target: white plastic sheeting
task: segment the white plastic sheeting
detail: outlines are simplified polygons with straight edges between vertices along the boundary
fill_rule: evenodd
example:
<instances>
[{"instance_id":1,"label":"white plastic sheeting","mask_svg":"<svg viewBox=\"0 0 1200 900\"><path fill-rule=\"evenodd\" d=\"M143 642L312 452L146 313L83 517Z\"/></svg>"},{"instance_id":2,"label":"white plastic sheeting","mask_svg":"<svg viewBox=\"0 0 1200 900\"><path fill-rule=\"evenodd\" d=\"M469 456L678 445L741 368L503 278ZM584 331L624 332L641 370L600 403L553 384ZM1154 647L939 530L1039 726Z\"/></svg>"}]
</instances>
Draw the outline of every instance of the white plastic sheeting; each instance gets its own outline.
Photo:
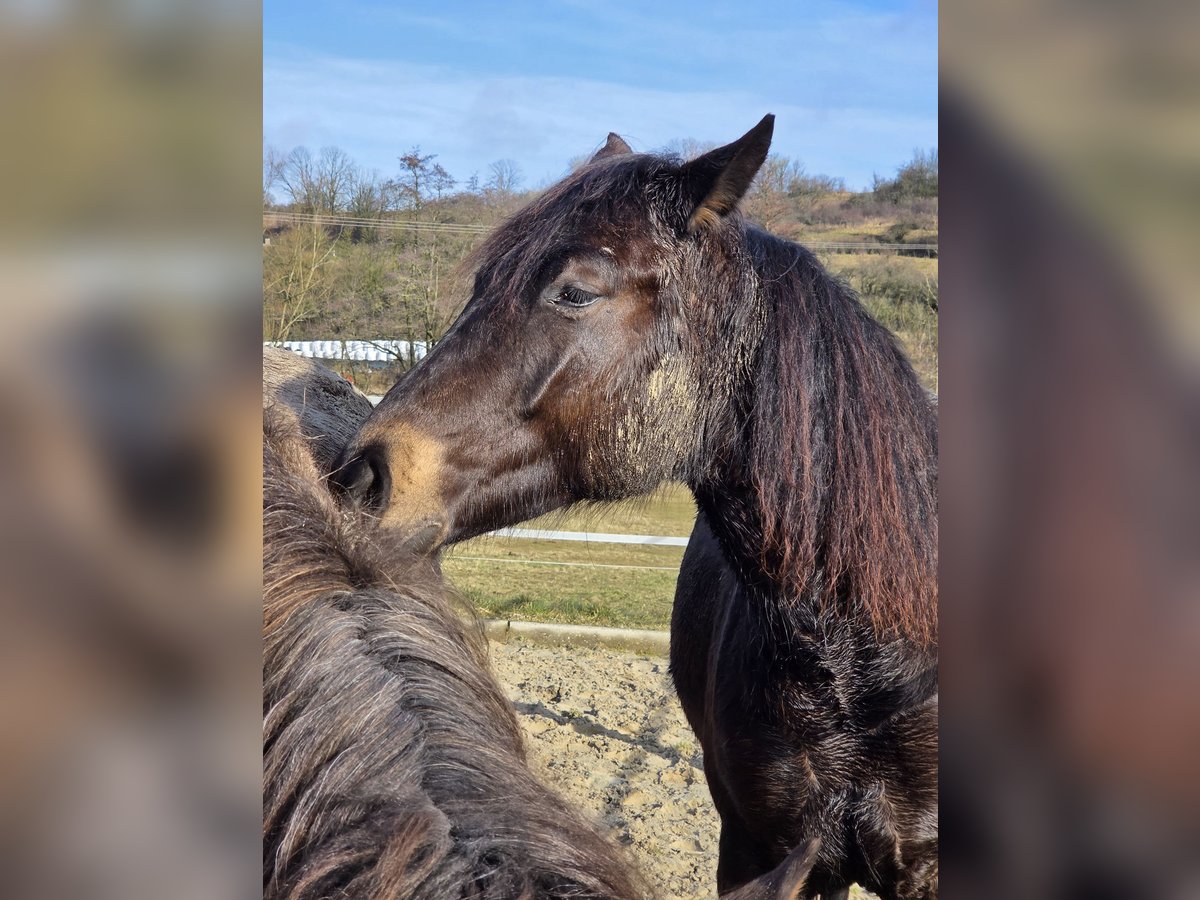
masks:
<instances>
[{"instance_id":1,"label":"white plastic sheeting","mask_svg":"<svg viewBox=\"0 0 1200 900\"><path fill-rule=\"evenodd\" d=\"M373 362L414 361L422 359L426 355L428 348L426 342L418 341L412 342L400 340L316 340L306 341L267 342L263 346L274 346L293 351L302 357Z\"/></svg>"}]
</instances>

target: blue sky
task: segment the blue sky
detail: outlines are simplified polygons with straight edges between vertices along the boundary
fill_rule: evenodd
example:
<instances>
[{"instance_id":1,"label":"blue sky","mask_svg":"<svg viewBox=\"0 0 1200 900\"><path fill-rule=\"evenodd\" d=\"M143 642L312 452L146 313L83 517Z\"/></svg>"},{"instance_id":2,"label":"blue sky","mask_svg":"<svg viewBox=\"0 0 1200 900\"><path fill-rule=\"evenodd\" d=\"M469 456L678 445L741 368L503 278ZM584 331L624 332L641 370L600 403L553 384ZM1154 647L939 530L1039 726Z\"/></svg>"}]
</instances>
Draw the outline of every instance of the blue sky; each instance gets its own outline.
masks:
<instances>
[{"instance_id":1,"label":"blue sky","mask_svg":"<svg viewBox=\"0 0 1200 900\"><path fill-rule=\"evenodd\" d=\"M555 3L507 2L375 3L356 0L267 0L264 4L264 141L277 148L339 146L360 163L387 176L397 173L396 157L418 144L462 182L475 172L486 181L490 162L507 158L518 162L527 188L549 183L565 173L569 159L599 147L610 130L619 132L637 150L654 150L682 137L725 144L746 131L768 111L777 114L773 151L801 161L808 171L844 177L851 188L869 187L872 173L889 175L917 149L937 146L937 0L851 0L847 2L755 2L577 0Z\"/></svg>"}]
</instances>

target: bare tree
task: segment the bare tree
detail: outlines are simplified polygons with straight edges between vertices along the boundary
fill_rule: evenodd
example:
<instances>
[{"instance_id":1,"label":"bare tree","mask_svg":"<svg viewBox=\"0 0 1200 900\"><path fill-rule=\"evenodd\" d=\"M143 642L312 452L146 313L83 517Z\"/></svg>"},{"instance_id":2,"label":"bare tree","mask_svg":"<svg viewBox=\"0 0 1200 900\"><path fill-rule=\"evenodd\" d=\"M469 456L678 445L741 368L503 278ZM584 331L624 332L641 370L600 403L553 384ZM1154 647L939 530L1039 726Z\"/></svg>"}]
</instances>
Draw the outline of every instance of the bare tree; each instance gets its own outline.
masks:
<instances>
[{"instance_id":1,"label":"bare tree","mask_svg":"<svg viewBox=\"0 0 1200 900\"><path fill-rule=\"evenodd\" d=\"M513 159L503 159L493 162L489 167L491 174L486 186L487 189L506 197L514 194L523 180L523 174L518 164Z\"/></svg>"},{"instance_id":2,"label":"bare tree","mask_svg":"<svg viewBox=\"0 0 1200 900\"><path fill-rule=\"evenodd\" d=\"M339 148L330 146L321 149L319 156L315 158L305 146L295 147L278 165L278 181L282 183L293 206L302 211L316 213L334 213L344 211L349 204L357 169L350 157Z\"/></svg>"},{"instance_id":3,"label":"bare tree","mask_svg":"<svg viewBox=\"0 0 1200 900\"><path fill-rule=\"evenodd\" d=\"M386 208L387 198L385 187L377 172L359 169L355 172L349 191L349 201L346 212L357 218L379 218Z\"/></svg>"},{"instance_id":4,"label":"bare tree","mask_svg":"<svg viewBox=\"0 0 1200 900\"><path fill-rule=\"evenodd\" d=\"M675 139L668 143L664 149L669 154L678 156L685 161L693 159L717 147L716 143L709 141L701 141L688 137Z\"/></svg>"},{"instance_id":5,"label":"bare tree","mask_svg":"<svg viewBox=\"0 0 1200 900\"><path fill-rule=\"evenodd\" d=\"M397 189L396 194L401 206L416 210L420 210L424 204L429 187L430 171L430 164L436 158L436 154L421 154L419 146L414 146L409 152L399 158L402 170L396 183Z\"/></svg>"},{"instance_id":6,"label":"bare tree","mask_svg":"<svg viewBox=\"0 0 1200 900\"><path fill-rule=\"evenodd\" d=\"M287 341L297 326L319 316L327 306L332 294L332 284L327 268L335 256L336 242L332 241L321 227L305 226L290 230L264 254L264 311L263 332L266 340Z\"/></svg>"},{"instance_id":7,"label":"bare tree","mask_svg":"<svg viewBox=\"0 0 1200 900\"><path fill-rule=\"evenodd\" d=\"M356 219L363 220L379 220L388 208L389 202L389 194L386 184L380 177L377 171L368 171L356 168L349 193L347 213ZM378 235L378 229L356 224L350 230L351 240L376 239Z\"/></svg>"},{"instance_id":8,"label":"bare tree","mask_svg":"<svg viewBox=\"0 0 1200 900\"><path fill-rule=\"evenodd\" d=\"M274 200L273 190L281 182L286 161L285 157L279 149L268 145L264 148L263 163L263 203L265 207L271 204Z\"/></svg>"},{"instance_id":9,"label":"bare tree","mask_svg":"<svg viewBox=\"0 0 1200 900\"><path fill-rule=\"evenodd\" d=\"M446 193L453 189L457 182L441 164L434 163L430 168L427 178L427 183L434 199L441 200Z\"/></svg>"},{"instance_id":10,"label":"bare tree","mask_svg":"<svg viewBox=\"0 0 1200 900\"><path fill-rule=\"evenodd\" d=\"M769 228L776 228L790 217L804 216L811 209L816 198L845 189L844 180L823 175L814 175L807 173L802 163L782 156L770 155L760 169L745 205L747 213Z\"/></svg>"},{"instance_id":11,"label":"bare tree","mask_svg":"<svg viewBox=\"0 0 1200 900\"><path fill-rule=\"evenodd\" d=\"M789 201L789 187L792 182L803 174L803 167L800 163L781 156L769 155L756 177L752 191L745 203L746 212L769 229L775 228L781 223L793 206Z\"/></svg>"},{"instance_id":12,"label":"bare tree","mask_svg":"<svg viewBox=\"0 0 1200 900\"><path fill-rule=\"evenodd\" d=\"M328 146L321 149L316 168L317 190L320 206L320 211L332 213L341 212L347 208L358 172L354 161L341 149L333 146Z\"/></svg>"},{"instance_id":13,"label":"bare tree","mask_svg":"<svg viewBox=\"0 0 1200 900\"><path fill-rule=\"evenodd\" d=\"M279 177L292 206L306 212L316 212L318 201L316 166L311 154L305 146L294 147L283 161L279 171Z\"/></svg>"}]
</instances>

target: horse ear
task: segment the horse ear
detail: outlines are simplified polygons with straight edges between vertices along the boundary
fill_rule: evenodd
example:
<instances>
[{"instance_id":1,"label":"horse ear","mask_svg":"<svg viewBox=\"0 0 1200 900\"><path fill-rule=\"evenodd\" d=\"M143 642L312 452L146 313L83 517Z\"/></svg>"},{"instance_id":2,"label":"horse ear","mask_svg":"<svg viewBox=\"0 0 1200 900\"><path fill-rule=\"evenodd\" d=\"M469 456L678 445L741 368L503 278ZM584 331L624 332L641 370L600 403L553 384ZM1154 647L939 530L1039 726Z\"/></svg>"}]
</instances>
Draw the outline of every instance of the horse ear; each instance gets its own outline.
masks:
<instances>
[{"instance_id":1,"label":"horse ear","mask_svg":"<svg viewBox=\"0 0 1200 900\"><path fill-rule=\"evenodd\" d=\"M681 170L688 188L688 194L696 204L689 217L687 227L689 234L714 226L733 210L747 191L767 156L773 134L774 114L767 114L759 123L738 140L709 152L685 164Z\"/></svg>"},{"instance_id":2,"label":"horse ear","mask_svg":"<svg viewBox=\"0 0 1200 900\"><path fill-rule=\"evenodd\" d=\"M776 868L729 893L723 895L722 900L798 900L804 892L809 874L816 860L820 844L819 839L814 838L793 850Z\"/></svg>"},{"instance_id":3,"label":"horse ear","mask_svg":"<svg viewBox=\"0 0 1200 900\"><path fill-rule=\"evenodd\" d=\"M610 132L604 145L593 156L589 162L594 162L614 156L628 154L632 152L631 148L620 136L613 132Z\"/></svg>"}]
</instances>

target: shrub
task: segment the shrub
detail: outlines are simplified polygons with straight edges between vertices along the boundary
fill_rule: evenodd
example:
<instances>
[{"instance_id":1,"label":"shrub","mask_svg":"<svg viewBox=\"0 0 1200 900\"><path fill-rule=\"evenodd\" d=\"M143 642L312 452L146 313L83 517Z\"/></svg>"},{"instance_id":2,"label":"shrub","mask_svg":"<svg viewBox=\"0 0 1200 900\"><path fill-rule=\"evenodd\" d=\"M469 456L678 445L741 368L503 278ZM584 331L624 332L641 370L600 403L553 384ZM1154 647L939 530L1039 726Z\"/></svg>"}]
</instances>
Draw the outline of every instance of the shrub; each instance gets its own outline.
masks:
<instances>
[{"instance_id":1,"label":"shrub","mask_svg":"<svg viewBox=\"0 0 1200 900\"><path fill-rule=\"evenodd\" d=\"M938 280L936 269L919 265L916 260L895 256L862 256L840 268L837 274L847 279L863 299L876 299L896 305L912 305L923 306L935 312L938 308Z\"/></svg>"},{"instance_id":2,"label":"shrub","mask_svg":"<svg viewBox=\"0 0 1200 900\"><path fill-rule=\"evenodd\" d=\"M895 177L891 179L883 179L875 175L872 192L878 199L894 204L913 198L929 198L938 196L938 152L936 148L927 151L917 149L912 160L899 168Z\"/></svg>"}]
</instances>

